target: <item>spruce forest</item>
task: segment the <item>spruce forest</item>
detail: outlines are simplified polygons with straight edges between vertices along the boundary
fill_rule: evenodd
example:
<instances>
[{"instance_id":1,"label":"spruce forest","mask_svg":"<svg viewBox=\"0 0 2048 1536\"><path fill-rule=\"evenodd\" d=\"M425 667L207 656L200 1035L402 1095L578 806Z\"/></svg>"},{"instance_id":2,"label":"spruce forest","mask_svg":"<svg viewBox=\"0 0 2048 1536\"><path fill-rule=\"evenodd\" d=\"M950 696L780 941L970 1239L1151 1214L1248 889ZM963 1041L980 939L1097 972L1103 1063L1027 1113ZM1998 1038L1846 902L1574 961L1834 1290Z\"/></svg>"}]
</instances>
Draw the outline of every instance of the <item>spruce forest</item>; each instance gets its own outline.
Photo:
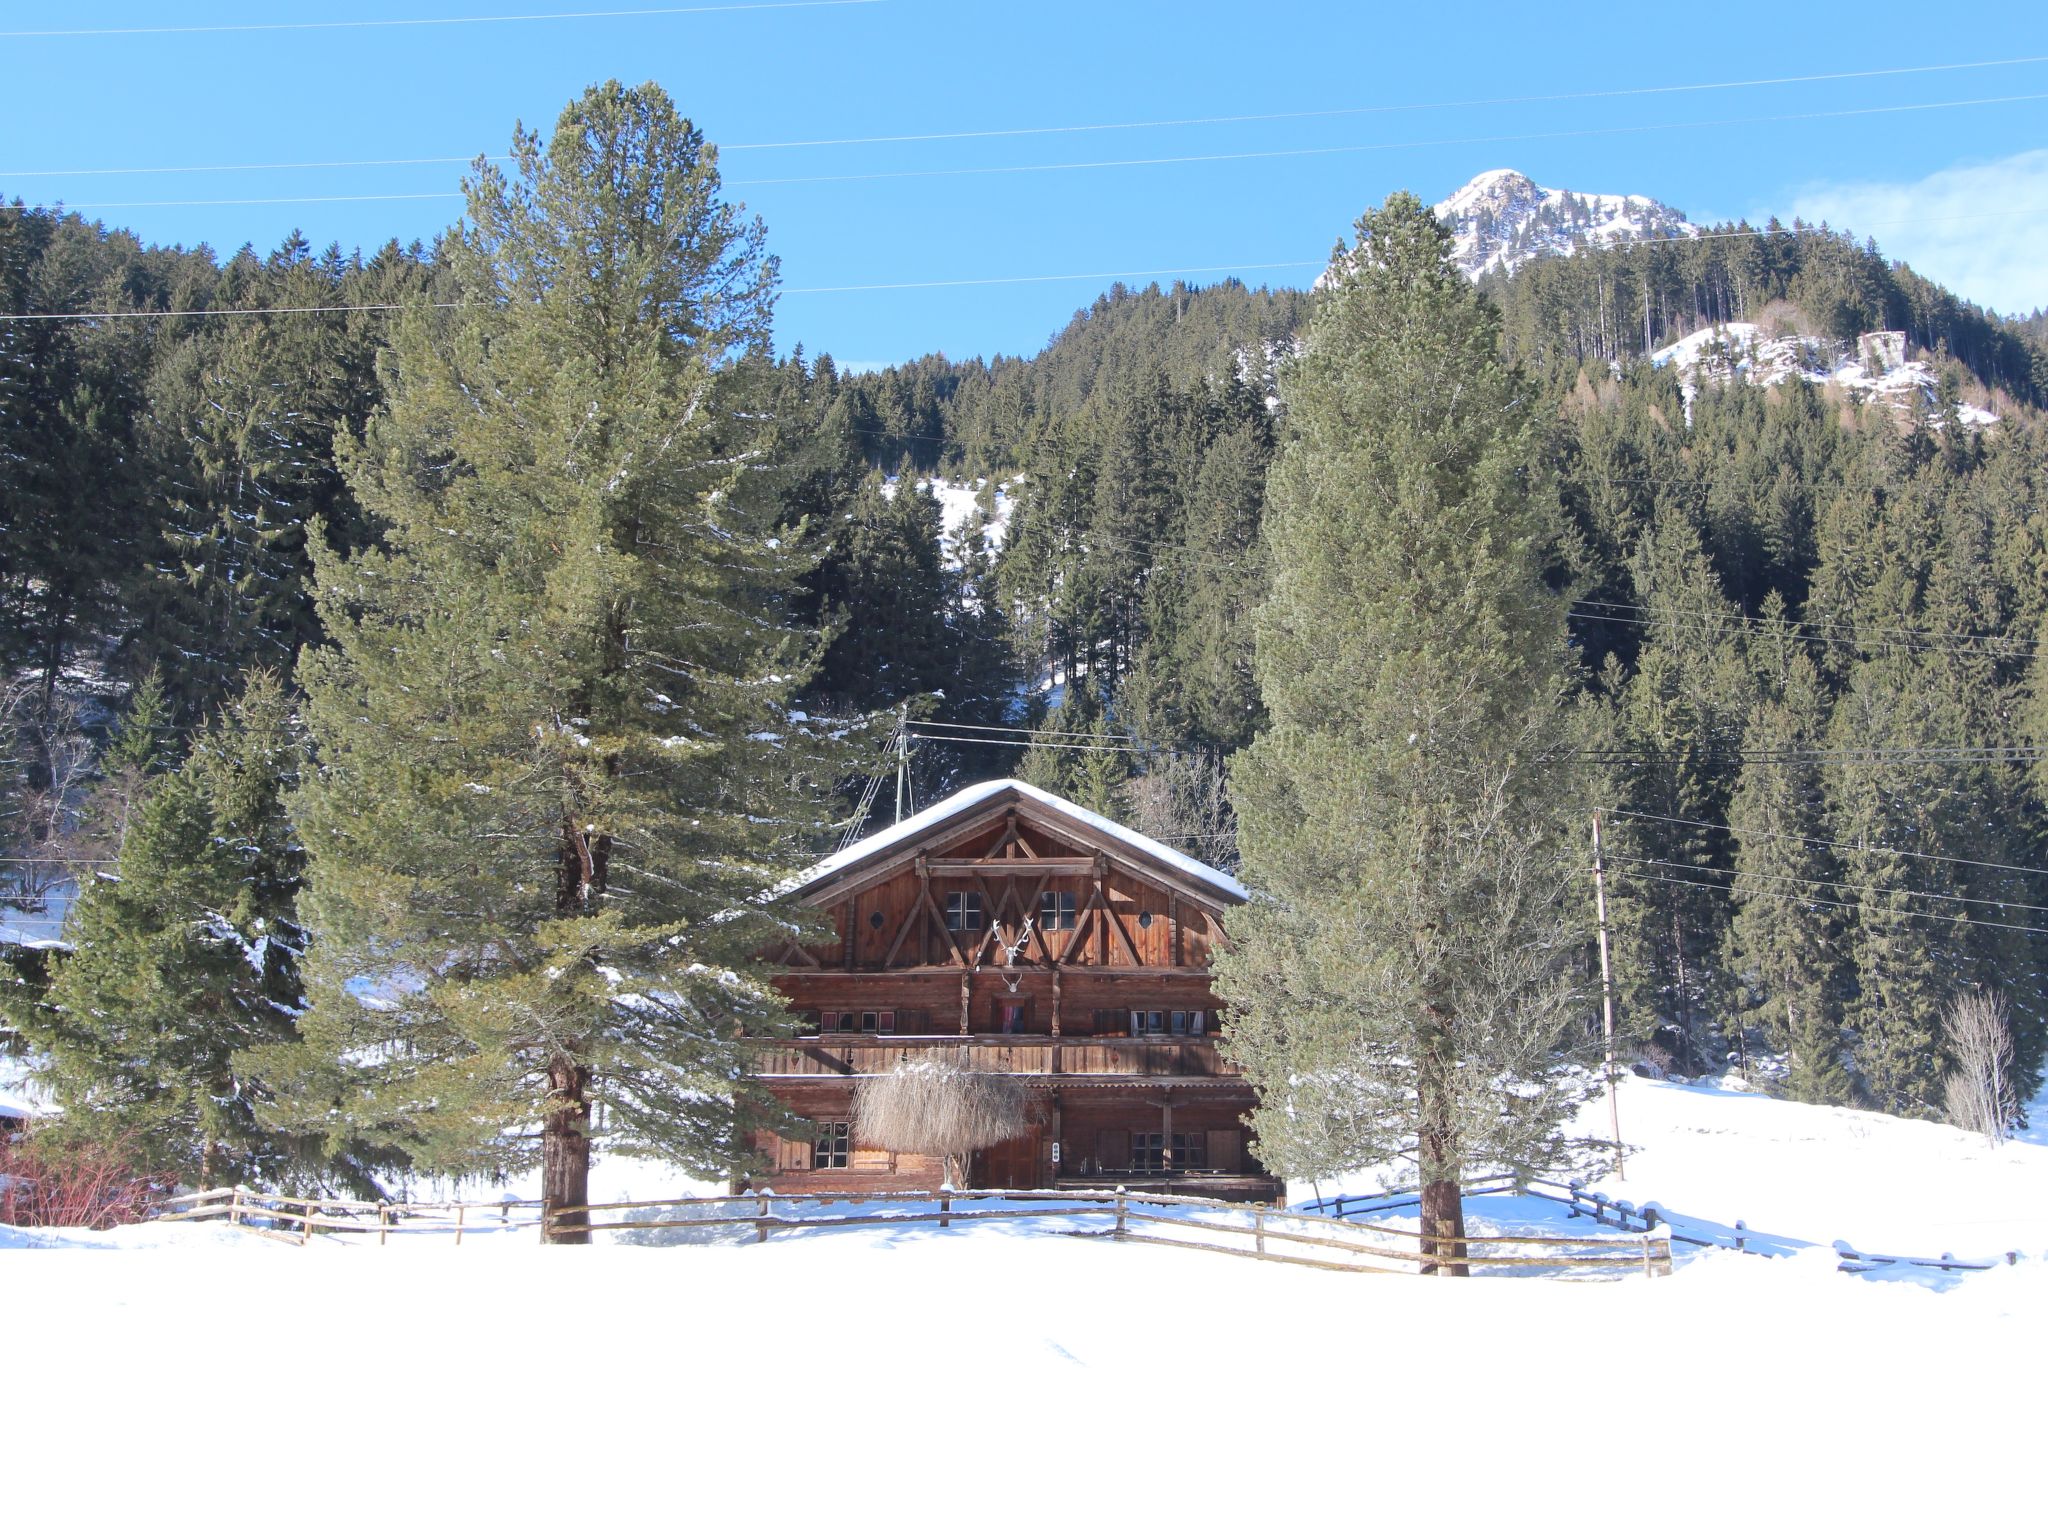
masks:
<instances>
[{"instance_id":1,"label":"spruce forest","mask_svg":"<svg viewBox=\"0 0 2048 1536\"><path fill-rule=\"evenodd\" d=\"M1300 570L1331 531L1273 480L1324 290L1113 286L1031 357L926 358L867 373L769 343L774 238L720 200L715 150L662 99L607 86L469 185L469 215L430 248L183 250L17 201L0 209L0 627L7 901L18 917L68 909L69 950L10 948L4 1046L43 1055L54 1087L181 1178L372 1187L382 1169L487 1170L533 1156L500 1129L546 1118L550 1197L582 1200L575 1144L596 1130L714 1174L747 1124L728 1025L770 1028L778 1007L751 957L795 916L753 896L886 811L861 799L903 720L916 804L1001 774L1035 782L1227 870L1240 867L1240 790L1248 866L1288 851L1269 796L1314 776L1279 744L1298 723L1369 704L1347 613L1287 621L1285 677L1270 667L1274 564ZM1526 424L1512 479L1530 560L1568 636L1568 669L1515 671L1545 616L1502 619L1502 677L1562 696L1540 855L1571 878L1560 1009L1597 1030L1591 836L1600 815L1621 1036L1674 1073L1769 1058L1793 1098L1939 1118L1951 1065L1941 1014L1960 989L1999 992L2012 1018L2021 1103L2041 1084L2048 1038L2048 342L1825 227L1773 227L1551 257L1485 276L1491 398ZM1736 323L1839 341L1899 330L1943 379L1933 410L1906 414L1795 378L1764 388L1697 378L1650 355L1701 328ZM581 217L652 227L582 291L549 276ZM596 826L556 886L527 888L516 853L563 823ZM651 151L632 186L588 146L625 118ZM544 469L570 523L543 525L531 487ZM608 296L660 291L647 313L616 319ZM685 224L694 267L663 268ZM668 883L673 868L719 868L717 881ZM1399 752L1360 722L1357 750ZM1418 787L1458 765L1412 762Z\"/></svg>"}]
</instances>

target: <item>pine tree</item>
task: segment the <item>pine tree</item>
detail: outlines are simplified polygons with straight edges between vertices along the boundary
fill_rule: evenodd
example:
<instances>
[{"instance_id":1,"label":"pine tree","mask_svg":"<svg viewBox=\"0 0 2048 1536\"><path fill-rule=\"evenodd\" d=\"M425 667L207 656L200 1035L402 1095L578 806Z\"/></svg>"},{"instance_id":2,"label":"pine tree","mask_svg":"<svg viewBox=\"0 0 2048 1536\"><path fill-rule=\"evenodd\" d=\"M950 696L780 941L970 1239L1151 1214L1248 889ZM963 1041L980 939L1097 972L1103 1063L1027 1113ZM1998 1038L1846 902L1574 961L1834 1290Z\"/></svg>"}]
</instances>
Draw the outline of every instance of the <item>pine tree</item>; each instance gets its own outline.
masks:
<instances>
[{"instance_id":1,"label":"pine tree","mask_svg":"<svg viewBox=\"0 0 2048 1536\"><path fill-rule=\"evenodd\" d=\"M1645 634L1635 675L1621 695L1617 733L1632 765L1623 778L1626 805L1645 815L1617 827L1615 920L1619 975L1637 1025L1659 1017L1672 1033L1683 1070L1700 1071L1707 1062L1706 1035L1728 993L1719 966L1730 914L1726 895L1713 888L1729 866L1727 797L1732 777L1726 766L1738 746L1752 688L1741 649L1739 615L1721 594L1698 534L1684 514L1668 506L1659 511L1630 562Z\"/></svg>"},{"instance_id":2,"label":"pine tree","mask_svg":"<svg viewBox=\"0 0 2048 1536\"><path fill-rule=\"evenodd\" d=\"M70 945L38 1007L15 1011L23 1036L47 1054L46 1082L65 1110L58 1131L122 1141L141 1166L208 1187L224 1181L321 1186L334 1179L367 1189L365 1149L349 1140L279 1132L263 1119L273 1088L260 1065L265 1049L293 1042L302 1001L298 958L305 945L294 911L304 861L283 807L300 767L291 703L273 677L260 675L196 741L183 765L149 781L131 811L117 874L90 882L69 913L65 935Z\"/></svg>"},{"instance_id":3,"label":"pine tree","mask_svg":"<svg viewBox=\"0 0 2048 1536\"><path fill-rule=\"evenodd\" d=\"M775 271L760 230L720 199L716 154L659 89L607 83L568 106L547 143L521 132L511 175L487 167L468 184L469 216L443 244L457 310L409 309L385 364L386 404L347 466L356 495L387 527L382 546L346 556L315 549L322 616L333 644L300 662L317 765L295 804L310 854L311 1006L296 1093L301 1123L369 1126L441 1174L541 1166L546 1211L584 1205L593 1137L713 1176L737 1167L754 1113L743 1032L774 1033L787 1023L762 953L806 921L767 893L806 860L828 821L814 788L833 768L791 702L810 649L789 618L802 561L778 524L769 482L749 476Z\"/></svg>"},{"instance_id":4,"label":"pine tree","mask_svg":"<svg viewBox=\"0 0 2048 1536\"><path fill-rule=\"evenodd\" d=\"M1774 1049L1790 1052L1787 1092L1806 1103L1847 1104L1854 1088L1843 1062L1840 1017L1842 978L1836 921L1842 889L1832 884L1836 863L1824 841L1825 805L1819 764L1815 759L1826 730L1826 700L1817 674L1773 593L1751 654L1770 658L1759 670L1763 692L1742 738L1743 762L1729 810L1735 832L1735 913L1730 930L1730 965L1746 992L1743 1026L1758 1029Z\"/></svg>"},{"instance_id":5,"label":"pine tree","mask_svg":"<svg viewBox=\"0 0 2048 1536\"><path fill-rule=\"evenodd\" d=\"M1260 895L1231 918L1231 944L1217 960L1218 987L1231 1010L1225 1045L1263 1095L1252 1122L1267 1160L1295 1177L1395 1158L1417 1166L1423 1188L1424 1244L1442 1272L1461 1273L1462 1179L1468 1169L1551 1165L1564 1156L1560 1128L1579 1091L1565 1067L1585 1021L1571 972L1582 955L1587 904L1571 873L1584 862L1575 834L1587 799L1574 764L1563 604L1541 577L1558 518L1544 500L1529 392L1498 354L1495 313L1451 263L1448 234L1416 199L1403 193L1359 221L1357 246L1341 254L1300 358L1283 375L1288 433L1272 473L1266 523L1272 590L1257 614L1257 671L1272 724L1232 762L1245 879Z\"/></svg>"}]
</instances>

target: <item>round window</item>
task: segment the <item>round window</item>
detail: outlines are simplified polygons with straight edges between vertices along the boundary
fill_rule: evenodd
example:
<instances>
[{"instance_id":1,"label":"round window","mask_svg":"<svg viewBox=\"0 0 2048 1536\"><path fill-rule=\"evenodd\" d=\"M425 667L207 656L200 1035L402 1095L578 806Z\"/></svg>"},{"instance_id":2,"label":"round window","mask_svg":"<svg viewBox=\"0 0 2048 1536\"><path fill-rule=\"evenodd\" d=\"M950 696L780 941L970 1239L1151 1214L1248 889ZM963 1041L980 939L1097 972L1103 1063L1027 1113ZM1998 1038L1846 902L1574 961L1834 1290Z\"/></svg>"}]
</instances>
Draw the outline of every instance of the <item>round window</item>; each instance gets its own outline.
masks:
<instances>
[{"instance_id":1,"label":"round window","mask_svg":"<svg viewBox=\"0 0 2048 1536\"><path fill-rule=\"evenodd\" d=\"M884 914L878 910L871 913L869 920L871 928L878 931L884 926L885 921Z\"/></svg>"},{"instance_id":2,"label":"round window","mask_svg":"<svg viewBox=\"0 0 2048 1536\"><path fill-rule=\"evenodd\" d=\"M1139 926L1142 928L1149 928L1153 920L1153 914L1148 910L1140 913L1138 919Z\"/></svg>"}]
</instances>

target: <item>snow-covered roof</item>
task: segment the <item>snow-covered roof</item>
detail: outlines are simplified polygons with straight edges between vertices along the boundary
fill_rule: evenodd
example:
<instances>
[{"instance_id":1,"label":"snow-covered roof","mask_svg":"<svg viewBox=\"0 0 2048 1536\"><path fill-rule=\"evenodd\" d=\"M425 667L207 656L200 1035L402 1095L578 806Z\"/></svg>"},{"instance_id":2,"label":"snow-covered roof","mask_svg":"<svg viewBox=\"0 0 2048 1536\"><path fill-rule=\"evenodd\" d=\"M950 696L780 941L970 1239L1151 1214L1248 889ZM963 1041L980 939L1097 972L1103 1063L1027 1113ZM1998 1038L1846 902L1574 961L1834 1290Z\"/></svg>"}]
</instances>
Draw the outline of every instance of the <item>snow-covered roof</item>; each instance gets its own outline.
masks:
<instances>
[{"instance_id":1,"label":"snow-covered roof","mask_svg":"<svg viewBox=\"0 0 2048 1536\"><path fill-rule=\"evenodd\" d=\"M1102 834L1109 842L1121 845L1196 882L1241 901L1249 899L1249 891L1234 878L1183 853L1068 800L1020 780L998 779L969 786L892 826L853 843L805 871L791 888L800 891L900 846L915 842L926 832L977 807L1011 797L1035 803Z\"/></svg>"}]
</instances>

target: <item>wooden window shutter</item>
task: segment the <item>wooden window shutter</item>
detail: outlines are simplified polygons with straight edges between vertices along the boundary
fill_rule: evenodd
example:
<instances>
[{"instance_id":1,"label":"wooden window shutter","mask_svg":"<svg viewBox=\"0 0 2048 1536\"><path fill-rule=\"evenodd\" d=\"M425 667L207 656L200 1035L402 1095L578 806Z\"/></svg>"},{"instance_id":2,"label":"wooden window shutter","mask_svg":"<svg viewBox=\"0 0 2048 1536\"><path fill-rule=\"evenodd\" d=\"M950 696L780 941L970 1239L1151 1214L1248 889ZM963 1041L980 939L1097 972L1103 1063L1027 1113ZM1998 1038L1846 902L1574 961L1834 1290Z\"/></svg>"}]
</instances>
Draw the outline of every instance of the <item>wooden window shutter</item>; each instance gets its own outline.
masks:
<instances>
[{"instance_id":1,"label":"wooden window shutter","mask_svg":"<svg viewBox=\"0 0 2048 1536\"><path fill-rule=\"evenodd\" d=\"M1098 1166L1105 1170L1119 1170L1128 1168L1130 1155L1129 1132L1123 1129L1102 1129L1098 1135Z\"/></svg>"},{"instance_id":2,"label":"wooden window shutter","mask_svg":"<svg viewBox=\"0 0 2048 1536\"><path fill-rule=\"evenodd\" d=\"M781 1138L781 1155L778 1159L778 1166L785 1171L808 1171L812 1168L813 1148L811 1141L791 1138Z\"/></svg>"}]
</instances>

